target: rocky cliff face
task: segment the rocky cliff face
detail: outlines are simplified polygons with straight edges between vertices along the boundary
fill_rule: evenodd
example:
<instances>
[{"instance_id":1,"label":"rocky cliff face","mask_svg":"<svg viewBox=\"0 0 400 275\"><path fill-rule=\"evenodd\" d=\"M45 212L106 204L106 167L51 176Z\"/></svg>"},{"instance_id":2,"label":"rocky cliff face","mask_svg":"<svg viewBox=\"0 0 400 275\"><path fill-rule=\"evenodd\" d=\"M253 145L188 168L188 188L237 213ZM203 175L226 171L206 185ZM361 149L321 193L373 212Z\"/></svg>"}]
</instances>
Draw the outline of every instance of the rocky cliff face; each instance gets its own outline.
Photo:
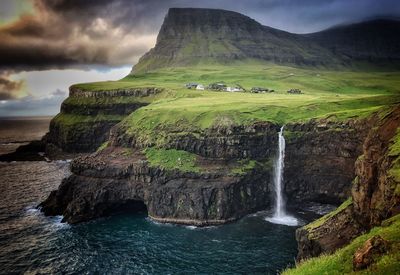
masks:
<instances>
[{"instance_id":1,"label":"rocky cliff face","mask_svg":"<svg viewBox=\"0 0 400 275\"><path fill-rule=\"evenodd\" d=\"M381 114L381 117L377 116L371 121L368 134L363 144L362 154L357 160L355 167L355 177L351 191L352 200L341 206L338 210L319 220L298 230L296 235L299 245L298 260L321 255L319 254L332 252L348 243L363 232L380 223L381 221L399 213L400 209L400 179L398 175L400 150L398 146L400 141L398 134L398 129L400 125L400 108L397 106L386 114Z\"/></svg>"},{"instance_id":2,"label":"rocky cliff face","mask_svg":"<svg viewBox=\"0 0 400 275\"><path fill-rule=\"evenodd\" d=\"M143 154L135 150L126 156L123 148L111 147L93 155L76 159L71 166L72 176L64 180L62 184L57 191L53 191L47 200L41 204L43 212L48 215L64 215L64 220L70 223L76 223L111 214L121 211L136 211L147 209L149 215L152 219L162 222L170 222L182 224L207 225L226 223L238 219L244 215L266 207L270 200L270 191L268 187L270 176L270 168L259 167L244 175L230 175L229 171L211 170L218 163L208 163L208 171L199 173L189 172L184 173L177 170L168 170L150 167Z\"/></svg>"},{"instance_id":3,"label":"rocky cliff face","mask_svg":"<svg viewBox=\"0 0 400 275\"><path fill-rule=\"evenodd\" d=\"M362 144L366 136L368 129L365 125L369 122L365 120L350 120L343 122L335 122L327 120L313 120L307 123L299 123L287 125L285 130L286 140L285 175L285 189L289 202L309 200L324 203L328 203L339 204L348 198L350 194L350 184L354 178L354 164L357 158L362 152Z\"/></svg>"},{"instance_id":4,"label":"rocky cliff face","mask_svg":"<svg viewBox=\"0 0 400 275\"><path fill-rule=\"evenodd\" d=\"M198 172L184 172L177 170L167 170L161 167L150 165L142 150L151 145L142 143L136 139L134 134L127 134L122 123L113 128L108 148L94 154L75 160L71 166L73 175L64 181L58 191L54 191L42 205L44 212L49 215L62 214L66 221L73 223L84 221L125 210L133 211L146 208L150 217L158 221L200 225L217 224L232 221L255 211L270 207L272 192L272 176L273 164L277 151L277 137L280 126L270 123L260 122L246 126L233 126L210 128L202 134L172 135L165 148L182 150L193 153L197 156ZM324 121L314 121L304 124L295 124L287 126L287 165L292 168L307 164L319 165L319 169L300 169L287 175L288 183L286 188L288 195L296 201L318 201L323 194L335 201L341 201L349 193L351 180L354 176L346 165L350 160L354 161L361 144L361 138L354 138L350 135L357 129L357 124L352 122L342 123L328 123ZM244 160L253 160L256 164L242 173L234 173L235 168L241 168ZM343 142L336 151L329 149L333 139L343 137ZM338 185L337 177L325 172L331 169L336 169L336 174L343 174ZM322 158L326 155L330 161L316 162L315 158ZM305 150L313 148L313 154L307 155ZM314 179L318 182L308 182ZM301 196L296 195L301 192Z\"/></svg>"},{"instance_id":5,"label":"rocky cliff face","mask_svg":"<svg viewBox=\"0 0 400 275\"><path fill-rule=\"evenodd\" d=\"M169 149L174 149L187 151L207 158L216 159L258 159L269 158L275 155L276 151L277 138L278 126L274 124L266 122L260 122L249 125L219 126L214 126L197 133L191 132L184 133L172 130L168 133L167 140L163 146ZM156 146L156 144L138 139L135 133L128 133L123 125L120 125L112 129L110 136L110 141L113 146L121 146L142 149L149 147Z\"/></svg>"},{"instance_id":6,"label":"rocky cliff face","mask_svg":"<svg viewBox=\"0 0 400 275\"><path fill-rule=\"evenodd\" d=\"M67 152L93 152L104 142L108 139L109 130L116 124L132 112L141 107L148 105L151 97L163 91L162 89L154 88L143 88L108 90L98 90L92 91L82 90L72 86L70 89L69 98L62 103L61 112L50 122L50 130L45 139L47 146L47 150L50 154L55 151L60 150Z\"/></svg>"}]
</instances>

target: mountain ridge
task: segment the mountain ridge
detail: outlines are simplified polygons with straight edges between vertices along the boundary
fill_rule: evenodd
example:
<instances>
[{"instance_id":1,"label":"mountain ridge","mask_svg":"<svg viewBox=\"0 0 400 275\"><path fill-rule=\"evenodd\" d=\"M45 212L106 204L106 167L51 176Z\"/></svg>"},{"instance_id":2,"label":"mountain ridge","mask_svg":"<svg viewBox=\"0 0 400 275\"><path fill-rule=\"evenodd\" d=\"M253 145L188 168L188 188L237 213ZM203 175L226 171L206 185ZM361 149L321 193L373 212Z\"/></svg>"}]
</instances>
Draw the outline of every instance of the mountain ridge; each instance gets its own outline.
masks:
<instances>
[{"instance_id":1,"label":"mountain ridge","mask_svg":"<svg viewBox=\"0 0 400 275\"><path fill-rule=\"evenodd\" d=\"M133 74L146 72L162 68L180 66L190 66L205 63L212 63L227 64L238 61L254 60L279 64L288 64L298 66L324 66L332 68L349 65L357 61L378 62L388 62L400 64L400 40L395 34L400 32L400 21L389 20L392 24L375 27L372 38L368 33L368 28L361 27L371 21L334 27L318 32L307 34L296 34L265 26L253 19L237 12L217 9L179 8L170 8L165 18L158 35L156 45L140 58L139 62L132 69ZM378 30L390 26L387 31ZM351 35L356 36L356 40L352 39ZM390 44L382 44L387 40Z\"/></svg>"}]
</instances>

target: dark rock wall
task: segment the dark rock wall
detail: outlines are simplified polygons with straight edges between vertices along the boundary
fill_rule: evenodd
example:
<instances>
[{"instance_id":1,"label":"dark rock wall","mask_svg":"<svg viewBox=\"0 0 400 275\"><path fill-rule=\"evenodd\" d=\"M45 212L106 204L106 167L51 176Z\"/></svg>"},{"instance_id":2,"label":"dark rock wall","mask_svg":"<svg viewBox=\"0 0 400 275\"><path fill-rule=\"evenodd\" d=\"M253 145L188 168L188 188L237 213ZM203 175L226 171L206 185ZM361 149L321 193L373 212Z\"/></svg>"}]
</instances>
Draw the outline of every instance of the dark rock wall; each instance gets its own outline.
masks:
<instances>
[{"instance_id":1,"label":"dark rock wall","mask_svg":"<svg viewBox=\"0 0 400 275\"><path fill-rule=\"evenodd\" d=\"M271 157L276 154L277 134L279 130L279 126L268 122L261 122L246 126L234 126L214 127L207 129L200 133L195 134L189 133L183 135L180 133L177 134L172 132L168 134L168 142L164 146L169 149L184 150L208 158L235 159L241 159L245 158L256 159L261 159ZM141 149L151 146L155 146L155 144L142 144L133 134L126 134L125 129L118 126L111 130L110 139L112 145L130 147Z\"/></svg>"},{"instance_id":2,"label":"dark rock wall","mask_svg":"<svg viewBox=\"0 0 400 275\"><path fill-rule=\"evenodd\" d=\"M351 183L355 177L354 166L355 161L362 152L362 144L365 138L368 129L365 125L366 121L331 122L320 120L302 124L288 124L285 130L286 140L286 145L285 168L284 172L285 178L285 190L288 197L288 201L302 201L307 200L320 202L337 204L347 199L350 195Z\"/></svg>"},{"instance_id":3,"label":"dark rock wall","mask_svg":"<svg viewBox=\"0 0 400 275\"><path fill-rule=\"evenodd\" d=\"M400 107L398 107L384 117L377 127L371 129L363 146L363 155L356 161L356 178L352 190L352 195L354 203L354 215L359 222L368 228L380 224L381 221L399 213L400 209L399 179L390 173L390 169L395 165L398 165L398 155L390 154L390 146L394 143L400 141L393 141L400 125Z\"/></svg>"},{"instance_id":4,"label":"dark rock wall","mask_svg":"<svg viewBox=\"0 0 400 275\"><path fill-rule=\"evenodd\" d=\"M272 163L277 153L277 139L279 126L269 123L256 123L250 126L220 127L208 129L204 135L185 135L171 141L167 147L196 153L207 165L207 169L197 173L184 173L177 170L171 171L149 167L145 157L141 152L142 147L131 137L127 137L121 124L112 129L110 147L97 153L76 159L71 166L73 175L64 181L58 192L54 192L42 206L46 214L62 214L68 222L74 223L91 219L109 214L133 202L144 202L150 216L157 221L201 225L225 223L231 221L258 210L270 207L273 169L271 165L257 166L242 175L232 175L229 169L224 169L225 163L242 159L254 159ZM285 177L286 181L286 191L290 199L296 202L305 201L318 201L324 196L336 202L341 200L348 195L354 174L353 168L355 159L361 151L361 141L363 137L361 122L334 123L323 121L312 121L307 123L288 125L285 134L287 140ZM135 152L128 156L122 152L128 147Z\"/></svg>"},{"instance_id":5,"label":"dark rock wall","mask_svg":"<svg viewBox=\"0 0 400 275\"><path fill-rule=\"evenodd\" d=\"M344 210L334 215L329 214L325 221L317 226L306 226L297 230L296 234L299 250L298 259L300 260L317 256L323 253L330 253L347 244L353 239L374 226L378 225L384 220L400 213L400 195L398 191L400 184L399 180L389 172L394 166L398 164L399 153L390 154L390 146L399 141L394 139L400 125L400 106L395 107L383 117L376 116L369 121L365 128L368 132L363 144L361 153L355 164L355 177L351 190L352 203L347 206Z\"/></svg>"},{"instance_id":6,"label":"dark rock wall","mask_svg":"<svg viewBox=\"0 0 400 275\"><path fill-rule=\"evenodd\" d=\"M117 210L132 201L142 201L147 207L148 213L153 219L166 222L201 225L220 224L235 220L245 215L267 207L270 202L270 191L268 187L270 180L270 170L259 167L249 174L241 176L232 176L216 173L182 173L178 171L166 171L162 169L148 167L143 155L137 152L134 158L122 158L119 149L110 147L101 153L76 159L71 166L73 175L65 179L57 191L52 192L48 199L41 204L43 212L48 215L63 215L66 221L72 223L80 222L111 214L113 209Z\"/></svg>"}]
</instances>

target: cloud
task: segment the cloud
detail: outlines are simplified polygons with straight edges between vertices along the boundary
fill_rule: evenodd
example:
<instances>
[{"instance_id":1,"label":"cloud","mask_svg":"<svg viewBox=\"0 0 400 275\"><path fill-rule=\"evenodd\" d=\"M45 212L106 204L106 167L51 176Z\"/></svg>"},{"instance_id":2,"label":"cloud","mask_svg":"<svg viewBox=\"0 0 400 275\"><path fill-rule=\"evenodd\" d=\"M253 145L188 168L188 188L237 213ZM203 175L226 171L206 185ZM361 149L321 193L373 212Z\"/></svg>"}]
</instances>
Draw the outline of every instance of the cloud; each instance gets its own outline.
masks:
<instances>
[{"instance_id":1,"label":"cloud","mask_svg":"<svg viewBox=\"0 0 400 275\"><path fill-rule=\"evenodd\" d=\"M135 63L139 57L153 45L156 37L156 32L149 32L137 25L130 29L127 24L129 11L124 11L123 7L116 4L128 1L65 1L33 0L34 13L21 16L16 22L0 27L0 53L1 59L0 68L12 68L16 70L24 70L60 68L69 68L87 64L112 65L123 65Z\"/></svg>"},{"instance_id":2,"label":"cloud","mask_svg":"<svg viewBox=\"0 0 400 275\"><path fill-rule=\"evenodd\" d=\"M5 100L18 98L21 89L24 83L22 80L16 80L18 81L13 80L10 78L11 72L9 71L0 71L0 100Z\"/></svg>"},{"instance_id":3,"label":"cloud","mask_svg":"<svg viewBox=\"0 0 400 275\"><path fill-rule=\"evenodd\" d=\"M27 96L20 99L0 101L0 117L13 116L31 116L54 115L59 112L59 107L66 96L66 93L63 95L56 94L48 97L38 98L31 96Z\"/></svg>"},{"instance_id":4,"label":"cloud","mask_svg":"<svg viewBox=\"0 0 400 275\"><path fill-rule=\"evenodd\" d=\"M187 7L220 8L232 10L246 14L263 24L293 32L313 32L340 23L360 20L366 17L385 15L400 16L400 6L396 0L329 0L325 1L315 0L251 0L247 1L221 0L206 0L202 1L192 0L181 1L175 0L67 0L30 0L34 9L31 13L20 16L18 20L12 23L0 26L0 68L11 68L15 70L39 70L55 68L75 68L85 65L132 65L148 50L154 45L158 31L169 7ZM0 3L0 10L5 6Z\"/></svg>"}]
</instances>

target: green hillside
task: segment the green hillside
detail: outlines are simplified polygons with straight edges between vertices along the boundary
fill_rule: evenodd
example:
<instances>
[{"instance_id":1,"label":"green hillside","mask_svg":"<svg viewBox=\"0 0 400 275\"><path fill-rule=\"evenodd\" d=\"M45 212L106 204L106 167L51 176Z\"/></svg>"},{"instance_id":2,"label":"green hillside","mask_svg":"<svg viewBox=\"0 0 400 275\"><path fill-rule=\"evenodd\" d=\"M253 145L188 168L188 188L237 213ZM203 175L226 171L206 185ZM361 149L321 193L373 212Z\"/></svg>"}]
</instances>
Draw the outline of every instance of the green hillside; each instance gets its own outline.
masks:
<instances>
[{"instance_id":1,"label":"green hillside","mask_svg":"<svg viewBox=\"0 0 400 275\"><path fill-rule=\"evenodd\" d=\"M270 121L282 124L314 118L330 117L330 119L345 119L353 117L365 116L378 109L400 101L400 72L331 71L316 69L303 69L284 66L261 64L243 64L232 66L214 65L164 69L145 74L131 75L119 81L76 84L77 87L86 90L113 89L135 87L162 87L168 90L156 98L151 104L136 111L122 121L130 132L140 133L143 139L157 139L171 131L192 132L199 132L206 128L222 125L248 124L257 121ZM203 91L187 89L183 85L188 82L196 82L205 85L216 82L224 82L229 86L238 84L245 88L247 92L220 92L208 90ZM253 87L263 87L276 90L272 93L254 94L249 91ZM287 90L294 88L302 90L303 94L288 94Z\"/></svg>"}]
</instances>

